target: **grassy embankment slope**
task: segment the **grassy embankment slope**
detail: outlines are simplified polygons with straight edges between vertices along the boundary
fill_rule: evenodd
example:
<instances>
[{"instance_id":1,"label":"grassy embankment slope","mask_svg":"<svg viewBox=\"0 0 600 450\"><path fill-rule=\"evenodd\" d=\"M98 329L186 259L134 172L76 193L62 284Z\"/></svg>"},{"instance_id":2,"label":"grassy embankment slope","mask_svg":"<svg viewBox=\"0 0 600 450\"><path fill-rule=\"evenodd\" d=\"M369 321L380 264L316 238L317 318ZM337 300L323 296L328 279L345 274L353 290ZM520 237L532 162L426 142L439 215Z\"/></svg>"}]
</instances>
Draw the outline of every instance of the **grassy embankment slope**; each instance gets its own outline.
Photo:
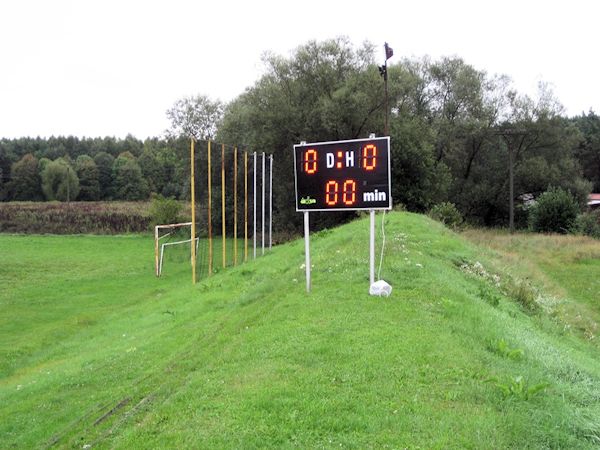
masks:
<instances>
[{"instance_id":1,"label":"grassy embankment slope","mask_svg":"<svg viewBox=\"0 0 600 450\"><path fill-rule=\"evenodd\" d=\"M303 244L301 240L276 248L271 254L192 285L186 263L159 280L153 277L153 244L150 236L0 236L0 284L0 447L26 447L217 448L287 447L312 448L538 448L542 447L591 448L600 444L600 361L597 342L574 333L556 314L524 312L523 306L502 292L515 292L510 275L490 269L504 264L492 250L483 250L426 218L414 214L395 213L387 216L387 249L382 276L395 287L391 298L368 297L368 221L362 220L312 237L314 293L304 293ZM572 298L597 313L600 306L592 300ZM598 246L590 259L600 257Z\"/></svg>"},{"instance_id":2,"label":"grassy embankment slope","mask_svg":"<svg viewBox=\"0 0 600 450\"><path fill-rule=\"evenodd\" d=\"M468 230L463 235L477 245L491 249L494 253L493 265L499 270L521 279L529 280L540 289L550 302L556 316L569 326L571 326L589 340L597 340L600 330L600 241L581 236L563 235L521 234L511 235L506 232L486 230Z\"/></svg>"}]
</instances>

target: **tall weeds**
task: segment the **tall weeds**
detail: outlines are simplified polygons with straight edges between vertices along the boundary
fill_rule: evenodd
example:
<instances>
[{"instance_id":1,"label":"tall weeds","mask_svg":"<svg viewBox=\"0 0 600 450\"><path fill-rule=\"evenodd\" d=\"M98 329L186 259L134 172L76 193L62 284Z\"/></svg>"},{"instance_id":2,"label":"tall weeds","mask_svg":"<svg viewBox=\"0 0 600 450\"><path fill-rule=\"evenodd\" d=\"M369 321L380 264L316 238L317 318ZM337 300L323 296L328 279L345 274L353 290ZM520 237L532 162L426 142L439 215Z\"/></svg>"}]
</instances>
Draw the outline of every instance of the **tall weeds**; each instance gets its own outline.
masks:
<instances>
[{"instance_id":1,"label":"tall weeds","mask_svg":"<svg viewBox=\"0 0 600 450\"><path fill-rule=\"evenodd\" d=\"M0 232L13 233L52 234L77 234L81 233L96 234L111 234L148 231L150 227L149 203L144 202L11 202L9 203L0 203Z\"/></svg>"}]
</instances>

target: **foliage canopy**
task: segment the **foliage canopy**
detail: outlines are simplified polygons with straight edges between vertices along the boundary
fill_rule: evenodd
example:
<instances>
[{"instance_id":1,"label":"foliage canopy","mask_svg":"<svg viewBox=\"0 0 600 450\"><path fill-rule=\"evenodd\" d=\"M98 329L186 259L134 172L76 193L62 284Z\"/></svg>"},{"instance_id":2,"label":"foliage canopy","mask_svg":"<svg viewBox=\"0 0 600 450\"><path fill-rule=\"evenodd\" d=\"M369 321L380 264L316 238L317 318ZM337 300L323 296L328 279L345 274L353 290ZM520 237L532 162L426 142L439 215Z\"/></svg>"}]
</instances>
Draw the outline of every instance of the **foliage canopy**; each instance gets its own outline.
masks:
<instances>
[{"instance_id":1,"label":"foliage canopy","mask_svg":"<svg viewBox=\"0 0 600 450\"><path fill-rule=\"evenodd\" d=\"M95 162L97 173L90 162L75 164L81 187L80 199L141 199L153 193L184 199L188 198L189 138L212 139L252 151L274 153L274 228L282 231L300 229L301 216L293 209L292 146L302 141L329 141L366 137L371 133L383 136L384 112L384 92L374 45L367 43L355 47L347 38L307 42L286 57L267 52L263 58L264 74L242 94L226 105L203 94L178 99L167 112L171 125L164 138L135 139L55 137L47 138L0 139L0 200L34 200L42 198L40 175L49 162L68 157L73 161L86 154ZM527 213L521 198L541 195L551 185L570 191L582 206L590 191L600 189L600 119L593 111L574 118L564 117L564 109L547 84L541 84L535 96L521 95L514 89L508 76L488 74L471 66L459 57L446 57L435 60L425 57L388 61L388 77L393 201L412 211L428 211L435 203L452 202L467 222L495 226L507 224L509 201L508 160L510 148L514 154L514 198L517 203L517 226L527 226ZM314 214L312 220L316 228L328 227L355 216L351 213ZM198 155L200 163L205 164L206 155Z\"/></svg>"}]
</instances>

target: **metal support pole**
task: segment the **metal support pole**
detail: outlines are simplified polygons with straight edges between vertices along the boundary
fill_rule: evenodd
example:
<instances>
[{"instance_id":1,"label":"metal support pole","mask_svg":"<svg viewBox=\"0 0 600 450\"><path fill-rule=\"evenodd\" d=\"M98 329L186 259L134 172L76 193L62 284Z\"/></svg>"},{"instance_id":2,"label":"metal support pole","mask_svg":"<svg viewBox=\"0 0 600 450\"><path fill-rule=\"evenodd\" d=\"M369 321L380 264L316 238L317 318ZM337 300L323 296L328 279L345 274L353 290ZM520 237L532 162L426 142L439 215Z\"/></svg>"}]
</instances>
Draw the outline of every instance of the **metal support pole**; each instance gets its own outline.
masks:
<instances>
[{"instance_id":1,"label":"metal support pole","mask_svg":"<svg viewBox=\"0 0 600 450\"><path fill-rule=\"evenodd\" d=\"M370 216L370 235L369 250L370 256L369 254L370 272L370 287L375 281L375 210L369 210Z\"/></svg>"},{"instance_id":2,"label":"metal support pole","mask_svg":"<svg viewBox=\"0 0 600 450\"><path fill-rule=\"evenodd\" d=\"M234 246L233 251L233 265L236 266L238 257L237 240L237 147L234 147L234 231L233 242Z\"/></svg>"},{"instance_id":3,"label":"metal support pole","mask_svg":"<svg viewBox=\"0 0 600 450\"><path fill-rule=\"evenodd\" d=\"M272 215L273 207L272 203L273 197L272 189L273 181L273 155L270 155L270 161L269 178L270 176L269 185L269 250L273 249L272 248Z\"/></svg>"},{"instance_id":4,"label":"metal support pole","mask_svg":"<svg viewBox=\"0 0 600 450\"><path fill-rule=\"evenodd\" d=\"M253 259L256 259L256 254L257 238L256 233L257 229L256 222L256 199L257 201L256 189L257 181L256 176L257 154L255 151L253 154Z\"/></svg>"},{"instance_id":5,"label":"metal support pole","mask_svg":"<svg viewBox=\"0 0 600 450\"><path fill-rule=\"evenodd\" d=\"M384 82L384 86L385 108L385 117L384 136L389 136L389 116L388 93L388 86L387 63L387 58L385 62Z\"/></svg>"},{"instance_id":6,"label":"metal support pole","mask_svg":"<svg viewBox=\"0 0 600 450\"><path fill-rule=\"evenodd\" d=\"M154 234L155 242L155 272L157 277L161 276L160 275L159 268L159 231L158 226L155 226Z\"/></svg>"},{"instance_id":7,"label":"metal support pole","mask_svg":"<svg viewBox=\"0 0 600 450\"><path fill-rule=\"evenodd\" d=\"M207 172L208 203L207 208L208 247L208 276L211 276L213 271L213 250L212 227L212 184L211 151L211 142L209 139L208 143L207 156L207 161L208 165Z\"/></svg>"},{"instance_id":8,"label":"metal support pole","mask_svg":"<svg viewBox=\"0 0 600 450\"><path fill-rule=\"evenodd\" d=\"M196 229L195 227L196 223L195 218L195 150L194 145L195 143L194 138L191 138L190 151L191 184L191 213L192 217L191 230L191 256L192 274L193 284L196 284L196 248L194 244L195 240Z\"/></svg>"},{"instance_id":9,"label":"metal support pole","mask_svg":"<svg viewBox=\"0 0 600 450\"><path fill-rule=\"evenodd\" d=\"M384 135L389 137L389 116L390 110L389 112L388 89L388 71L387 60L393 56L393 51L386 41L384 46L385 54L385 60L383 68L384 83L385 97L384 101L385 105L385 120Z\"/></svg>"},{"instance_id":10,"label":"metal support pole","mask_svg":"<svg viewBox=\"0 0 600 450\"><path fill-rule=\"evenodd\" d=\"M222 223L222 267L226 269L226 223L225 200L225 146L226 145L222 144L221 153L221 194L222 192L221 201Z\"/></svg>"},{"instance_id":11,"label":"metal support pole","mask_svg":"<svg viewBox=\"0 0 600 450\"><path fill-rule=\"evenodd\" d=\"M510 233L513 234L515 230L514 221L514 156L513 152L512 143L508 143L509 163L509 225Z\"/></svg>"},{"instance_id":12,"label":"metal support pole","mask_svg":"<svg viewBox=\"0 0 600 450\"><path fill-rule=\"evenodd\" d=\"M265 249L265 184L266 186L265 179L265 154L263 151L262 156L262 181L261 185L262 193L262 200L261 204L262 212L261 218L262 228L262 236L261 243L262 249L261 254L264 255Z\"/></svg>"},{"instance_id":13,"label":"metal support pole","mask_svg":"<svg viewBox=\"0 0 600 450\"><path fill-rule=\"evenodd\" d=\"M305 249L305 261L306 283L306 291L309 292L311 291L311 268L310 253L309 230L309 212L305 210L304 215L304 227Z\"/></svg>"},{"instance_id":14,"label":"metal support pole","mask_svg":"<svg viewBox=\"0 0 600 450\"><path fill-rule=\"evenodd\" d=\"M248 258L248 156L247 151L244 151L244 262L247 262Z\"/></svg>"}]
</instances>

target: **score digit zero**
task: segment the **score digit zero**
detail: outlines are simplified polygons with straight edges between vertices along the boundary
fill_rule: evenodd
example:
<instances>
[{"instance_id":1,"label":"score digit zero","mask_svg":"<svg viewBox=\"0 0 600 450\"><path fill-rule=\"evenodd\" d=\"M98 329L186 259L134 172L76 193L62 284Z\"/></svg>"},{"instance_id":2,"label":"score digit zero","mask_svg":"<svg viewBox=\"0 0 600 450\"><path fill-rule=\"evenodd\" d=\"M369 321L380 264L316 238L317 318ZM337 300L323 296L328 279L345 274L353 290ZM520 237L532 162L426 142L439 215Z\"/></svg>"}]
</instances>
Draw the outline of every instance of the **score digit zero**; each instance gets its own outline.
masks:
<instances>
[{"instance_id":1,"label":"score digit zero","mask_svg":"<svg viewBox=\"0 0 600 450\"><path fill-rule=\"evenodd\" d=\"M296 197L296 211L352 210L369 209L392 209L391 189L389 137L340 141L294 145L294 154Z\"/></svg>"}]
</instances>

